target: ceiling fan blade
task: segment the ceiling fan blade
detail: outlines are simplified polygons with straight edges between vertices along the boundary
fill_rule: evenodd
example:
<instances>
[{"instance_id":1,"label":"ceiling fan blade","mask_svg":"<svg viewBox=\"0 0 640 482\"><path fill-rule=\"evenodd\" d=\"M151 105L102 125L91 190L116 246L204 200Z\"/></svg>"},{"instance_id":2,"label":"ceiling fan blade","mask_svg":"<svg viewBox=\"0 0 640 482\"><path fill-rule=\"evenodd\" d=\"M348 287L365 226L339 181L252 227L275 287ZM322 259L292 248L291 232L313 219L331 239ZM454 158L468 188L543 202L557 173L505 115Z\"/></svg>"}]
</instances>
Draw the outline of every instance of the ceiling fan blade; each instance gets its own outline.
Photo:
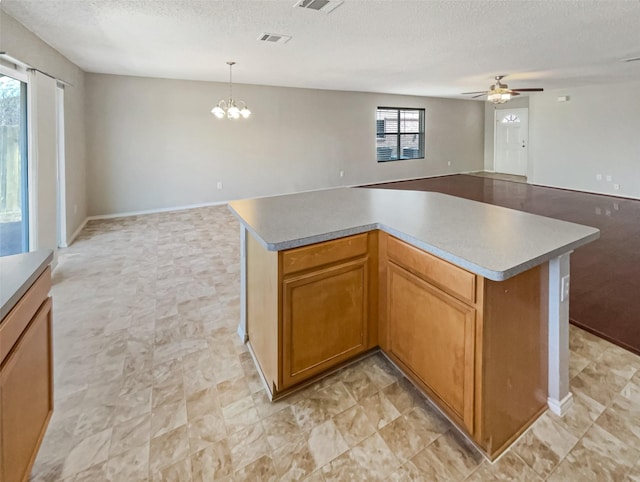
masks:
<instances>
[{"instance_id":1,"label":"ceiling fan blade","mask_svg":"<svg viewBox=\"0 0 640 482\"><path fill-rule=\"evenodd\" d=\"M523 88L519 89L510 89L516 92L539 92L543 91L543 88Z\"/></svg>"},{"instance_id":2,"label":"ceiling fan blade","mask_svg":"<svg viewBox=\"0 0 640 482\"><path fill-rule=\"evenodd\" d=\"M487 94L486 92L484 93L482 93L478 95L473 96L472 98L474 99L480 97L481 97Z\"/></svg>"},{"instance_id":3,"label":"ceiling fan blade","mask_svg":"<svg viewBox=\"0 0 640 482\"><path fill-rule=\"evenodd\" d=\"M476 92L466 92L461 94L461 95L465 95L480 94L484 94L488 92L486 91L478 91Z\"/></svg>"},{"instance_id":4,"label":"ceiling fan blade","mask_svg":"<svg viewBox=\"0 0 640 482\"><path fill-rule=\"evenodd\" d=\"M515 91L512 91L510 92L511 96L516 96L520 95L520 93Z\"/></svg>"}]
</instances>

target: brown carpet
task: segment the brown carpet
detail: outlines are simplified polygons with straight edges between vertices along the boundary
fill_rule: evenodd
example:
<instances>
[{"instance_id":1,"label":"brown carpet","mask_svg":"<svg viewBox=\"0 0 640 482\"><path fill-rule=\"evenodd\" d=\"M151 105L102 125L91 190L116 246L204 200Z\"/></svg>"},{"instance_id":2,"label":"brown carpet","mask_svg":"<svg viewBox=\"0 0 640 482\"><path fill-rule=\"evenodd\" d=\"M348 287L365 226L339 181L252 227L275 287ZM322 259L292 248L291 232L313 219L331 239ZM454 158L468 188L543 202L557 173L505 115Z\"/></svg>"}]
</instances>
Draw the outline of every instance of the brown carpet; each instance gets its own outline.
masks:
<instances>
[{"instance_id":1,"label":"brown carpet","mask_svg":"<svg viewBox=\"0 0 640 482\"><path fill-rule=\"evenodd\" d=\"M451 175L440 177L381 184L367 187L408 190L434 191L545 216L595 227L601 230L600 239L576 250L571 257L571 279L570 318L572 323L635 353L640 355L640 201L552 188L467 175Z\"/></svg>"}]
</instances>

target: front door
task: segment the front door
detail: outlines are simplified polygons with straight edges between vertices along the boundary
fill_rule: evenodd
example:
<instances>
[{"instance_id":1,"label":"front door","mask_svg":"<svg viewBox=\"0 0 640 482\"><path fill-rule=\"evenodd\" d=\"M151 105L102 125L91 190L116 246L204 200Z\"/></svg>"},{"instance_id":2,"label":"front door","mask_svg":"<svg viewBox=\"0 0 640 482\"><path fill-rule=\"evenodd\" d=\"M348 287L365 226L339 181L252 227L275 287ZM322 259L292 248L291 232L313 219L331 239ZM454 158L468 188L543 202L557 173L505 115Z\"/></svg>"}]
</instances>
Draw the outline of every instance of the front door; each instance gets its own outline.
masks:
<instances>
[{"instance_id":1,"label":"front door","mask_svg":"<svg viewBox=\"0 0 640 482\"><path fill-rule=\"evenodd\" d=\"M494 171L500 173L526 176L527 172L528 148L528 108L515 108L513 109L501 109L495 110L495 121L496 123Z\"/></svg>"}]
</instances>

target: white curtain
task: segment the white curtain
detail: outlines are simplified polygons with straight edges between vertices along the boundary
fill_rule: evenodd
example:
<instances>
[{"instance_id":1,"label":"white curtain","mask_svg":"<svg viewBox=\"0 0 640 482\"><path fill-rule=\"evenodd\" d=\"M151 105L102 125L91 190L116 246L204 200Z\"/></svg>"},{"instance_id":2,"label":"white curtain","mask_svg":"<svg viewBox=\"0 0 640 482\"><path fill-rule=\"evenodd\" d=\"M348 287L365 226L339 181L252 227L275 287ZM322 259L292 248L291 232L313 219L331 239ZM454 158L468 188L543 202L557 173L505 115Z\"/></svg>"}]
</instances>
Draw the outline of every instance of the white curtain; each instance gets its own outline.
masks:
<instances>
[{"instance_id":1,"label":"white curtain","mask_svg":"<svg viewBox=\"0 0 640 482\"><path fill-rule=\"evenodd\" d=\"M29 160L30 246L30 250L45 249L52 249L54 253L54 266L57 261L56 251L57 245L57 175L56 80L35 70L31 70L29 74L28 105L29 127Z\"/></svg>"}]
</instances>

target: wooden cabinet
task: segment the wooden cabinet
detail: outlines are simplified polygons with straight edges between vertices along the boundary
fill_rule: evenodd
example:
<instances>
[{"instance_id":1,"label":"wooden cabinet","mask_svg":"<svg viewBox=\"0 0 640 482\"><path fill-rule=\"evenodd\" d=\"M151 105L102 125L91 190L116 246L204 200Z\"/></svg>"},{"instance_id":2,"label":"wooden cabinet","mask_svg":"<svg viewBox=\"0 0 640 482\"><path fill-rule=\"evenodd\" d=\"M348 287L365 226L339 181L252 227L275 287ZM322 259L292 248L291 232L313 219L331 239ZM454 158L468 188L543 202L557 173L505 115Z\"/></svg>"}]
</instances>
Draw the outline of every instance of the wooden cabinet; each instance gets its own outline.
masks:
<instances>
[{"instance_id":1,"label":"wooden cabinet","mask_svg":"<svg viewBox=\"0 0 640 482\"><path fill-rule=\"evenodd\" d=\"M297 276L285 278L283 282L283 358L282 387L288 387L319 373L358 354L367 348L368 314L367 302L368 260L366 256L353 261L335 264Z\"/></svg>"},{"instance_id":2,"label":"wooden cabinet","mask_svg":"<svg viewBox=\"0 0 640 482\"><path fill-rule=\"evenodd\" d=\"M546 408L547 377L547 272L540 266L501 282L493 282L462 269L386 234L380 234L380 263L386 266L380 273L380 344L387 356L399 367L462 429L493 459L516 439Z\"/></svg>"},{"instance_id":3,"label":"wooden cabinet","mask_svg":"<svg viewBox=\"0 0 640 482\"><path fill-rule=\"evenodd\" d=\"M389 327L389 352L408 370L422 382L423 388L469 430L473 431L474 401L475 314L475 307L465 304L419 277L389 261L388 266L387 310Z\"/></svg>"},{"instance_id":4,"label":"wooden cabinet","mask_svg":"<svg viewBox=\"0 0 640 482\"><path fill-rule=\"evenodd\" d=\"M247 329L250 346L273 397L364 352L377 345L377 279L375 275L377 264L377 232L360 234L276 253L264 250L252 236L247 237Z\"/></svg>"},{"instance_id":5,"label":"wooden cabinet","mask_svg":"<svg viewBox=\"0 0 640 482\"><path fill-rule=\"evenodd\" d=\"M4 348L0 367L0 479L4 482L27 481L53 409L51 331L51 299L47 297L50 286L50 272L48 268L1 323L0 328L0 347Z\"/></svg>"},{"instance_id":6,"label":"wooden cabinet","mask_svg":"<svg viewBox=\"0 0 640 482\"><path fill-rule=\"evenodd\" d=\"M253 236L247 236L246 303L247 330L250 348L273 397L277 397L377 346L457 425L491 458L495 458L519 436L546 408L547 380L547 273L545 267L539 266L501 282L493 282L445 261L383 232L375 231L279 252L266 251Z\"/></svg>"}]
</instances>

